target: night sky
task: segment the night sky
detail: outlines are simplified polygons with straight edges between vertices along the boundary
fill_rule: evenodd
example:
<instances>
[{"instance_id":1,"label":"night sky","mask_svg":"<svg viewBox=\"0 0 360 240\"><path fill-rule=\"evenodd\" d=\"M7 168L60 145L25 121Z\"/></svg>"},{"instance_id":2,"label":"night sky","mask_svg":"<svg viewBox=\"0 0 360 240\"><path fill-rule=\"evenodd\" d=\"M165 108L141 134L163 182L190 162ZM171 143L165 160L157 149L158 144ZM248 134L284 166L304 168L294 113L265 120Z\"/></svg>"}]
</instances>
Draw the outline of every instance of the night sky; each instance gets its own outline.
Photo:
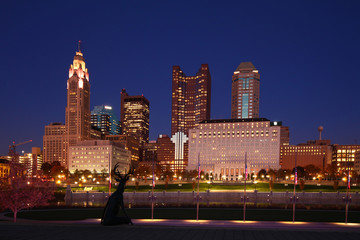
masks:
<instances>
[{"instance_id":1,"label":"night sky","mask_svg":"<svg viewBox=\"0 0 360 240\"><path fill-rule=\"evenodd\" d=\"M94 105L110 104L120 116L120 91L124 87L130 95L143 95L150 100L150 140L156 140L158 134L170 134L172 66L178 64L187 75L194 75L203 63L208 63L212 79L211 119L230 118L231 98L231 76L241 61L251 61L260 72L260 116L275 121L283 121L283 125L289 126L291 145L318 138L317 126L324 125L323 139L330 139L332 143L343 144L360 143L360 117L359 100L360 78L360 0L332 1L328 0L292 1L168 1L17 1L1 1L0 14L0 32L1 111L0 155L6 155L11 141L20 142L32 139L33 143L20 146L18 150L31 151L31 147L41 147L45 124L65 121L66 85L68 70L77 49L77 40L83 40L82 49L90 75L91 93L91 111Z\"/></svg>"}]
</instances>

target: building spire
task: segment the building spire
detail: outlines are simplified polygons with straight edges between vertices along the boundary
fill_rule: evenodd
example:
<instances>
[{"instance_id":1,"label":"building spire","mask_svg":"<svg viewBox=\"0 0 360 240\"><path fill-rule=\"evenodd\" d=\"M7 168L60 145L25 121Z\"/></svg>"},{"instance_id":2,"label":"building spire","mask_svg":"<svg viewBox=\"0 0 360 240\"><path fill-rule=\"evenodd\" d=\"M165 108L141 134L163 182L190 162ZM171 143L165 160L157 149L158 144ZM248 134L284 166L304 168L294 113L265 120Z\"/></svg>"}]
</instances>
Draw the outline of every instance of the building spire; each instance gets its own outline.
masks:
<instances>
[{"instance_id":1,"label":"building spire","mask_svg":"<svg viewBox=\"0 0 360 240\"><path fill-rule=\"evenodd\" d=\"M78 52L81 52L81 40L79 40L78 43Z\"/></svg>"}]
</instances>

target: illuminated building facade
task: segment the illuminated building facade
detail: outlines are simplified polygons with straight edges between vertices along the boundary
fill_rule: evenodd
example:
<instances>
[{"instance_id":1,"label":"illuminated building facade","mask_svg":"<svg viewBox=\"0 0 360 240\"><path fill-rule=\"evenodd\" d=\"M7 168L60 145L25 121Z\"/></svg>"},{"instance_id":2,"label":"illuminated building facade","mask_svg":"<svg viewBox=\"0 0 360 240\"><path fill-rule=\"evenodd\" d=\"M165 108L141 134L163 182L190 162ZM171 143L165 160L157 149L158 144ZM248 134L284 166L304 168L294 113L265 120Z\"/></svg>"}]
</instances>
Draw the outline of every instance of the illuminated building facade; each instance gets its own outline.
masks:
<instances>
[{"instance_id":1,"label":"illuminated building facade","mask_svg":"<svg viewBox=\"0 0 360 240\"><path fill-rule=\"evenodd\" d=\"M153 140L145 144L144 147L145 156L143 161L150 162L155 161L156 164L157 160L157 142Z\"/></svg>"},{"instance_id":2,"label":"illuminated building facade","mask_svg":"<svg viewBox=\"0 0 360 240\"><path fill-rule=\"evenodd\" d=\"M79 43L79 48L74 57L73 62L70 66L69 73L69 78L67 81L67 105L65 111L65 125L58 123L52 124L45 126L45 134L43 138L44 160L46 162L50 162L59 161L62 166L68 166L68 148L80 141L89 139L93 136L91 134L90 115L90 89L88 69L86 67L84 58L80 48L80 41ZM96 132L92 132L96 135L97 135Z\"/></svg>"},{"instance_id":3,"label":"illuminated building facade","mask_svg":"<svg viewBox=\"0 0 360 240\"><path fill-rule=\"evenodd\" d=\"M62 166L67 166L68 164L67 160L68 158L67 153L68 153L66 133L66 126L61 123L52 123L46 126L45 127L45 133L43 137L43 154L44 162L52 163L52 162L56 161L60 162Z\"/></svg>"},{"instance_id":4,"label":"illuminated building facade","mask_svg":"<svg viewBox=\"0 0 360 240\"><path fill-rule=\"evenodd\" d=\"M110 140L113 142L119 143L125 146L125 149L129 150L131 155L131 159L132 163L135 163L139 161L140 157L140 148L139 141L134 138L136 137L125 135L126 134L123 134L119 135L107 135L105 136L105 140Z\"/></svg>"},{"instance_id":5,"label":"illuminated building facade","mask_svg":"<svg viewBox=\"0 0 360 240\"><path fill-rule=\"evenodd\" d=\"M245 152L247 156L248 173L256 173L262 169L279 169L280 165L279 161L280 157L281 136L282 127L282 122L272 122L264 118L253 119L238 119L206 120L201 122L199 126L189 131L189 157L188 170L192 170L197 169L198 159L198 154L200 154L200 166L202 171L213 175L215 179L221 180L238 181L244 173L245 165Z\"/></svg>"},{"instance_id":6,"label":"illuminated building facade","mask_svg":"<svg viewBox=\"0 0 360 240\"><path fill-rule=\"evenodd\" d=\"M120 134L120 129L119 122L115 115L111 106L106 105L103 105L99 106L95 106L93 110L91 112L91 125L100 129L101 129L102 134L107 135L116 135Z\"/></svg>"},{"instance_id":7,"label":"illuminated building facade","mask_svg":"<svg viewBox=\"0 0 360 240\"><path fill-rule=\"evenodd\" d=\"M41 148L37 147L32 147L32 152L30 153L24 153L23 151L23 155L19 155L18 158L19 163L23 165L26 171L26 175L31 176L37 175L37 171L39 171L43 162L43 157L42 153ZM12 161L13 156L1 156L0 159L8 160L3 163L8 163ZM3 172L6 170L1 170L1 165L0 167L0 176L1 178L1 174L8 174L8 172Z\"/></svg>"},{"instance_id":8,"label":"illuminated building facade","mask_svg":"<svg viewBox=\"0 0 360 240\"><path fill-rule=\"evenodd\" d=\"M188 146L188 134L189 130L199 125L200 122L210 118L211 90L211 78L208 64L202 64L195 76L186 76L179 66L173 66L172 79L172 99L171 132L171 141L175 144L174 155L174 161L170 166L173 171L177 172L185 170L188 162L187 152Z\"/></svg>"},{"instance_id":9,"label":"illuminated building facade","mask_svg":"<svg viewBox=\"0 0 360 240\"><path fill-rule=\"evenodd\" d=\"M10 161L5 158L0 158L0 179L3 178L8 178L8 177L10 173Z\"/></svg>"},{"instance_id":10,"label":"illuminated building facade","mask_svg":"<svg viewBox=\"0 0 360 240\"><path fill-rule=\"evenodd\" d=\"M179 66L173 66L172 79L172 109L171 136L178 132L182 132L187 135L189 130L199 125L200 122L207 119L210 119L211 87L211 78L208 64L202 64L201 67L195 76L186 76Z\"/></svg>"},{"instance_id":11,"label":"illuminated building facade","mask_svg":"<svg viewBox=\"0 0 360 240\"><path fill-rule=\"evenodd\" d=\"M79 170L88 170L92 171L95 170L100 173L105 168L107 172L115 166L115 164L120 163L118 168L121 173L125 173L125 169L129 170L131 160L130 159L130 152L124 148L124 146L118 143L115 143L108 140L86 140L78 142L76 145L69 147L69 164L68 168L70 173L74 173L76 169Z\"/></svg>"},{"instance_id":12,"label":"illuminated building facade","mask_svg":"<svg viewBox=\"0 0 360 240\"><path fill-rule=\"evenodd\" d=\"M294 145L282 146L281 149L281 168L286 169L293 169L295 166L295 156L296 158L297 166L304 167L311 164L321 169L321 170L325 170L328 164L331 164L332 154L332 145L330 144L330 140L317 140L313 141L308 141L307 143L303 143L295 146Z\"/></svg>"},{"instance_id":13,"label":"illuminated building facade","mask_svg":"<svg viewBox=\"0 0 360 240\"><path fill-rule=\"evenodd\" d=\"M162 134L161 136L160 134L156 142L157 144L157 161L163 170L169 169L173 171L176 169L174 169L175 163L175 144L173 143L168 135Z\"/></svg>"},{"instance_id":14,"label":"illuminated building facade","mask_svg":"<svg viewBox=\"0 0 360 240\"><path fill-rule=\"evenodd\" d=\"M237 68L234 73L232 79L232 88L231 111L231 119L236 119L259 118L259 107L260 85L260 75L258 71L255 67L251 62L242 62Z\"/></svg>"},{"instance_id":15,"label":"illuminated building facade","mask_svg":"<svg viewBox=\"0 0 360 240\"><path fill-rule=\"evenodd\" d=\"M336 165L337 167L337 171L340 173L347 172L348 170L352 171L354 170L354 166L355 158L356 153L360 151L360 145L337 145L337 144L333 146L332 159L332 164Z\"/></svg>"},{"instance_id":16,"label":"illuminated building facade","mask_svg":"<svg viewBox=\"0 0 360 240\"><path fill-rule=\"evenodd\" d=\"M357 174L360 175L360 151L358 151L356 152L355 153L354 168L354 172L355 170Z\"/></svg>"},{"instance_id":17,"label":"illuminated building facade","mask_svg":"<svg viewBox=\"0 0 360 240\"><path fill-rule=\"evenodd\" d=\"M69 146L75 145L79 141L87 140L90 139L90 120L91 116L90 109L90 90L89 75L88 70L86 67L84 58L79 46L79 49L73 59L73 63L70 67L69 72L69 78L67 81L67 103L65 120L67 139Z\"/></svg>"},{"instance_id":18,"label":"illuminated building facade","mask_svg":"<svg viewBox=\"0 0 360 240\"><path fill-rule=\"evenodd\" d=\"M121 96L121 116L122 132L123 134L135 137L139 142L141 146L149 142L149 102L143 95L139 96L129 96L125 89L122 89Z\"/></svg>"}]
</instances>

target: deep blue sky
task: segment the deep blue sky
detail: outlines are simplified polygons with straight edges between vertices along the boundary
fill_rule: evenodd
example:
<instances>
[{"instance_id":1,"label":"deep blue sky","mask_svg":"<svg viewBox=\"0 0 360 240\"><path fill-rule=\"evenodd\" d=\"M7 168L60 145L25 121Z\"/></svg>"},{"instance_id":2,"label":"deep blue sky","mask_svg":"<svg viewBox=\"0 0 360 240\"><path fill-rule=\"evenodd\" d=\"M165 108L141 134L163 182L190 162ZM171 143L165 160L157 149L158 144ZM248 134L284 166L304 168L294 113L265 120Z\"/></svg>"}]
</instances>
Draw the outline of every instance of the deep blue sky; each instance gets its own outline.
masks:
<instances>
[{"instance_id":1,"label":"deep blue sky","mask_svg":"<svg viewBox=\"0 0 360 240\"><path fill-rule=\"evenodd\" d=\"M187 75L194 75L202 63L208 63L212 78L212 95L211 118L230 118L231 80L233 72L241 61L252 61L261 74L260 105L260 116L279 121L290 127L291 144L296 144L318 137L317 126L324 125L323 137L339 144L349 144L360 143L360 117L359 100L360 78L360 1L332 1L328 0L292 1L194 1L17 1L1 1L0 14L0 36L1 108L0 156L7 154L9 143L33 139L33 143L17 148L28 151L34 146L42 146L43 127L52 122L65 122L66 84L69 68L76 50L79 38L83 43L82 48L90 75L91 91L91 106L106 104L112 105L116 113L120 115L120 90L125 87L130 95L144 94L150 101L150 139L155 140L159 134L170 134L171 96L171 71L173 65L179 65Z\"/></svg>"}]
</instances>

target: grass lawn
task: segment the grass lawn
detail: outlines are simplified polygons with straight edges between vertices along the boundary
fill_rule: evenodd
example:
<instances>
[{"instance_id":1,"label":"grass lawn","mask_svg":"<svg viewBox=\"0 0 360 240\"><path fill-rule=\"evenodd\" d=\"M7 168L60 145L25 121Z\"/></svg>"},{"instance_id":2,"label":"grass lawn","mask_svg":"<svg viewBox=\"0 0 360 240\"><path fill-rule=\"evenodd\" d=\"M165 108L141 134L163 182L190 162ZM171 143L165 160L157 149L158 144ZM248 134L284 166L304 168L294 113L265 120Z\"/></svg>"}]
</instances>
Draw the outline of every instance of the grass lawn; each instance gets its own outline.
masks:
<instances>
[{"instance_id":1,"label":"grass lawn","mask_svg":"<svg viewBox=\"0 0 360 240\"><path fill-rule=\"evenodd\" d=\"M19 212L18 214L18 218L22 218L40 220L79 220L93 218L101 218L103 209L101 208L86 208L82 209L67 209L45 210L39 210ZM344 222L345 216L345 211L333 210L296 210L296 221L321 222ZM246 214L246 219L256 221L292 221L292 210L276 209L247 209ZM242 208L229 209L219 208L200 208L199 215L199 219L214 220L242 220L243 212ZM155 218L162 219L196 219L196 208L155 208L154 213ZM151 218L151 208L133 208L131 209L126 209L129 216L134 219L147 219ZM360 215L359 211L349 211L348 220L350 222L360 223ZM11 212L5 216L12 216Z\"/></svg>"},{"instance_id":2,"label":"grass lawn","mask_svg":"<svg viewBox=\"0 0 360 240\"><path fill-rule=\"evenodd\" d=\"M209 189L212 190L244 190L244 185L236 185L214 184L200 183L200 191L203 192ZM179 186L179 184L168 184L168 187L166 189L164 184L157 184L154 190L158 192L165 191L193 191L192 183L184 183ZM339 186L337 190L334 190L333 186L323 185L319 186L315 185L305 185L303 191L308 192L320 192L318 191L327 192L337 192L335 191L346 192L346 186ZM247 190L253 191L255 189L260 192L270 192L269 184L265 182L266 183L247 184ZM294 184L289 184L286 187L284 183L274 183L272 192L278 192L293 191ZM147 185L140 185L136 191L136 186L131 186L127 185L125 191L128 192L138 191L141 192L151 191L151 186ZM105 186L96 186L92 188L94 190L107 192L109 187ZM350 188L352 192L360 191L360 186ZM80 187L78 188L72 188L73 191L83 191L85 187ZM65 192L65 188L59 188L59 191ZM296 189L298 191L302 191L297 184ZM114 191L117 189L113 186L112 191ZM197 191L197 184L194 190Z\"/></svg>"}]
</instances>

